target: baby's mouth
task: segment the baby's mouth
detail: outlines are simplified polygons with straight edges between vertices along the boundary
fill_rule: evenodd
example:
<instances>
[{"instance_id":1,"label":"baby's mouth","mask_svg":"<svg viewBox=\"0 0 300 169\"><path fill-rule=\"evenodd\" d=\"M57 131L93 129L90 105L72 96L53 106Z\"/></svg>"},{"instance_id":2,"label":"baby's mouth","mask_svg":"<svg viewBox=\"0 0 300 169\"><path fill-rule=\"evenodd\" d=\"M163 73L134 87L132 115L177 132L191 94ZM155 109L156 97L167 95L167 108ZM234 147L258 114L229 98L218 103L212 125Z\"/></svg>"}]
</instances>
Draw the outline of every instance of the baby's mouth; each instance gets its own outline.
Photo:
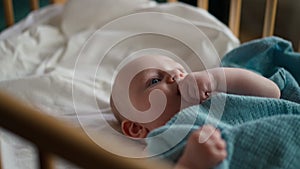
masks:
<instances>
[{"instance_id":1,"label":"baby's mouth","mask_svg":"<svg viewBox=\"0 0 300 169\"><path fill-rule=\"evenodd\" d=\"M177 88L177 95L181 96L181 95L178 85Z\"/></svg>"}]
</instances>

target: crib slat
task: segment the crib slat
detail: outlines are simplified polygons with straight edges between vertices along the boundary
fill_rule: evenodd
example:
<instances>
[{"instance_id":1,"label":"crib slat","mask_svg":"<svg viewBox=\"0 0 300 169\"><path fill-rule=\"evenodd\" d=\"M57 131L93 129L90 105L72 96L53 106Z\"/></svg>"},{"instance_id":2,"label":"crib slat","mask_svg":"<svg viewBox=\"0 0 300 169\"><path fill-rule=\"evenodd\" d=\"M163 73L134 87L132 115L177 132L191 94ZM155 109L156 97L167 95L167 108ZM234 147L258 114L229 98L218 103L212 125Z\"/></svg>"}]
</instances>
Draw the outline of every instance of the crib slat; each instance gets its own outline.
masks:
<instances>
[{"instance_id":1,"label":"crib slat","mask_svg":"<svg viewBox=\"0 0 300 169\"><path fill-rule=\"evenodd\" d=\"M9 26L13 25L14 23L14 16L13 5L12 0L3 0L3 2L5 14L6 25Z\"/></svg>"},{"instance_id":2,"label":"crib slat","mask_svg":"<svg viewBox=\"0 0 300 169\"><path fill-rule=\"evenodd\" d=\"M132 159L119 156L105 150L92 141L92 139L88 138L86 134L67 125L56 119L45 114L22 103L2 92L0 92L0 126L32 142L39 148L50 153L66 159L83 168L95 169L104 168L118 169L129 168L145 169L162 168L172 168L167 164L155 161L151 162L141 159Z\"/></svg>"},{"instance_id":3,"label":"crib slat","mask_svg":"<svg viewBox=\"0 0 300 169\"><path fill-rule=\"evenodd\" d=\"M39 9L39 0L30 0L31 10L35 10Z\"/></svg>"},{"instance_id":4,"label":"crib slat","mask_svg":"<svg viewBox=\"0 0 300 169\"><path fill-rule=\"evenodd\" d=\"M56 4L63 4L68 0L51 0L51 3Z\"/></svg>"},{"instance_id":5,"label":"crib slat","mask_svg":"<svg viewBox=\"0 0 300 169\"><path fill-rule=\"evenodd\" d=\"M52 155L48 153L41 150L39 150L39 161L40 169L54 169L53 160Z\"/></svg>"},{"instance_id":6,"label":"crib slat","mask_svg":"<svg viewBox=\"0 0 300 169\"><path fill-rule=\"evenodd\" d=\"M242 0L231 0L230 5L229 23L229 27L232 31L236 37L239 37L240 22L241 10Z\"/></svg>"},{"instance_id":7,"label":"crib slat","mask_svg":"<svg viewBox=\"0 0 300 169\"><path fill-rule=\"evenodd\" d=\"M197 2L197 6L200 8L204 8L202 9L208 10L209 2L208 0L198 0Z\"/></svg>"},{"instance_id":8,"label":"crib slat","mask_svg":"<svg viewBox=\"0 0 300 169\"><path fill-rule=\"evenodd\" d=\"M263 35L262 35L263 37L272 36L274 32L275 20L277 5L277 0L266 0L265 19L264 17L264 20Z\"/></svg>"},{"instance_id":9,"label":"crib slat","mask_svg":"<svg viewBox=\"0 0 300 169\"><path fill-rule=\"evenodd\" d=\"M0 169L2 169L2 155L1 152L2 154L1 148L2 144L1 146L1 139L0 141Z\"/></svg>"},{"instance_id":10,"label":"crib slat","mask_svg":"<svg viewBox=\"0 0 300 169\"><path fill-rule=\"evenodd\" d=\"M167 0L167 2L172 3L173 2L177 2L177 0Z\"/></svg>"}]
</instances>

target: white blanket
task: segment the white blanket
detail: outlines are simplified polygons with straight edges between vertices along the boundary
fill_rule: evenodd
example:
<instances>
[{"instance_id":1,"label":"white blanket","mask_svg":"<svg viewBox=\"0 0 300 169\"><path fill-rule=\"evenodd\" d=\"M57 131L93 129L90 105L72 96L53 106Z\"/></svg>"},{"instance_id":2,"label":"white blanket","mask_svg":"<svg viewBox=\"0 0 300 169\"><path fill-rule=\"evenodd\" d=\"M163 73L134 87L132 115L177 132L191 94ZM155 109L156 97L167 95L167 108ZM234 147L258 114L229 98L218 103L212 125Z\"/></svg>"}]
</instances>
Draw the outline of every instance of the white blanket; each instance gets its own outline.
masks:
<instances>
[{"instance_id":1,"label":"white blanket","mask_svg":"<svg viewBox=\"0 0 300 169\"><path fill-rule=\"evenodd\" d=\"M223 56L226 52L239 45L239 41L233 35L226 26L205 11L179 3L159 5L145 0L133 0L127 1L121 0L115 1L105 0L101 1L95 0L88 0L83 3L79 0L71 0L64 6L55 5L36 11L25 20L0 34L0 89L10 93L34 108L70 123L76 127L82 127L95 142L102 146L113 147L121 141L112 144L111 140L123 140L120 142L128 142L130 146L123 146L125 149L108 149L122 155L133 156L127 152L135 152L139 154L143 148L143 144L137 144L120 137L117 132L118 126L109 108L109 101L112 79L116 67L124 57L136 51L155 44L160 48L180 56L182 60L188 60L193 63L192 55L189 48L177 48L182 44L173 39L160 37L154 35L136 36L116 45L110 51L97 72L90 72L88 67L97 67L99 60L99 56L95 54L83 58L81 49L91 35L99 28L119 17L138 12L162 12L178 16L192 23L206 34L216 49L219 56ZM28 143L2 131L1 136L1 148L4 164L4 169L34 168L35 151ZM97 46L97 50L109 43L110 37L122 32L122 27L117 30L108 30L104 33L107 39ZM59 162L59 168L73 168L75 167L64 162ZM195 70L205 68L198 65L193 65ZM181 30L184 35L184 29L176 28L176 32ZM93 54L99 51L88 51ZM139 30L131 29L132 33ZM199 42L199 46L205 44ZM111 126L117 130L112 130Z\"/></svg>"}]
</instances>

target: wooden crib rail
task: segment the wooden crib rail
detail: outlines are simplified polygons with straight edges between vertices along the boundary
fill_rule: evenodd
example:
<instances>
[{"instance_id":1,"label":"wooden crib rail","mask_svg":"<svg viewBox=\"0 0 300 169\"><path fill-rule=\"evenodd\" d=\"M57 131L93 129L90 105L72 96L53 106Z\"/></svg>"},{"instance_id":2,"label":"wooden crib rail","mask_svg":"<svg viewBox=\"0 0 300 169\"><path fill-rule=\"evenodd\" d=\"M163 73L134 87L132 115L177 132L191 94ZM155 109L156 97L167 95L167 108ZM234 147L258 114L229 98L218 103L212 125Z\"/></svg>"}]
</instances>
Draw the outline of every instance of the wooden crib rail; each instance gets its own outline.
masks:
<instances>
[{"instance_id":1,"label":"wooden crib rail","mask_svg":"<svg viewBox=\"0 0 300 169\"><path fill-rule=\"evenodd\" d=\"M33 10L37 10L39 7L39 0L30 0L31 9Z\"/></svg>"},{"instance_id":2,"label":"wooden crib rail","mask_svg":"<svg viewBox=\"0 0 300 169\"><path fill-rule=\"evenodd\" d=\"M4 8L5 16L6 25L9 26L13 25L14 23L14 18L13 5L12 0L3 0L3 4Z\"/></svg>"},{"instance_id":3,"label":"wooden crib rail","mask_svg":"<svg viewBox=\"0 0 300 169\"><path fill-rule=\"evenodd\" d=\"M141 159L131 159L115 155L106 151L97 145L82 132L70 127L54 118L31 108L20 102L8 95L0 92L0 126L30 141L36 145L39 150L40 166L41 169L52 169L53 164L51 159L54 154L67 160L81 167L91 169L107 168L114 169L134 168L138 169L169 168L171 167L165 163L159 162L148 161Z\"/></svg>"},{"instance_id":4,"label":"wooden crib rail","mask_svg":"<svg viewBox=\"0 0 300 169\"><path fill-rule=\"evenodd\" d=\"M277 0L266 0L266 4L264 20L264 24L262 37L271 36L272 36L274 32L275 20L277 5ZM242 0L231 0L230 6L229 21L228 25L236 37L239 37L240 26L241 10ZM5 14L6 26L10 26L14 24L14 13L12 0L3 0ZM199 7L208 10L209 2L209 0L197 0L198 6ZM31 8L33 10L35 10L39 8L39 0L30 0ZM51 0L51 3L64 3L68 0ZM166 0L169 2L177 2L177 0Z\"/></svg>"},{"instance_id":5,"label":"wooden crib rail","mask_svg":"<svg viewBox=\"0 0 300 169\"><path fill-rule=\"evenodd\" d=\"M240 27L241 10L242 0L231 0L230 6L229 21L229 27L233 33L236 37L239 37Z\"/></svg>"},{"instance_id":6,"label":"wooden crib rail","mask_svg":"<svg viewBox=\"0 0 300 169\"><path fill-rule=\"evenodd\" d=\"M11 26L15 23L14 18L14 17L13 0L1 0L3 1L4 11L5 18L6 24L7 27ZM39 0L30 0L30 4L31 10L35 10L39 9ZM59 3L61 4L66 2L68 0L50 0L51 3Z\"/></svg>"},{"instance_id":7,"label":"wooden crib rail","mask_svg":"<svg viewBox=\"0 0 300 169\"><path fill-rule=\"evenodd\" d=\"M2 164L3 166L2 161L1 149L2 147L1 142L1 140L0 143L0 169L2 169ZM1 135L0 134L0 136L1 136Z\"/></svg>"},{"instance_id":8,"label":"wooden crib rail","mask_svg":"<svg viewBox=\"0 0 300 169\"><path fill-rule=\"evenodd\" d=\"M200 8L204 8L202 9L208 10L209 0L197 0L197 6ZM178 2L178 0L167 0L167 2L171 3L176 2Z\"/></svg>"},{"instance_id":9,"label":"wooden crib rail","mask_svg":"<svg viewBox=\"0 0 300 169\"><path fill-rule=\"evenodd\" d=\"M276 16L277 4L277 0L266 0L265 16L264 20L263 35L262 35L263 37L272 36L274 32L275 20Z\"/></svg>"},{"instance_id":10,"label":"wooden crib rail","mask_svg":"<svg viewBox=\"0 0 300 169\"><path fill-rule=\"evenodd\" d=\"M273 35L274 31L276 13L277 5L277 0L266 0L266 3L264 21L263 32L262 37L271 36ZM229 21L228 25L231 30L236 37L239 37L240 27L241 12L242 0L231 0L230 5ZM206 10L208 10L209 3L208 0L198 0L198 7L203 8ZM179 0L168 0L168 2L176 2Z\"/></svg>"},{"instance_id":11,"label":"wooden crib rail","mask_svg":"<svg viewBox=\"0 0 300 169\"><path fill-rule=\"evenodd\" d=\"M197 6L200 8L202 8L206 10L208 10L209 4L209 0L198 0L197 2Z\"/></svg>"}]
</instances>

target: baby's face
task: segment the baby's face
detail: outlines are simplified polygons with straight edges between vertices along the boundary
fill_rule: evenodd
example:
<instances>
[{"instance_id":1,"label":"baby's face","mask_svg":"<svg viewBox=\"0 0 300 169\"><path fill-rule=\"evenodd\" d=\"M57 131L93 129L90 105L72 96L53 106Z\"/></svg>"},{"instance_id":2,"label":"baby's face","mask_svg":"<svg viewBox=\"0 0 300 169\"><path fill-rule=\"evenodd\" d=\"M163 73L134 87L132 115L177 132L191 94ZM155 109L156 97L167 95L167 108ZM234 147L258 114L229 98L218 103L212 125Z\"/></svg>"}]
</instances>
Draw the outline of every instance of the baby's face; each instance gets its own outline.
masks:
<instances>
[{"instance_id":1,"label":"baby's face","mask_svg":"<svg viewBox=\"0 0 300 169\"><path fill-rule=\"evenodd\" d=\"M145 111L150 109L151 105L149 101L149 97L150 93L157 89L161 91L165 94L167 103L164 110L158 118L151 122L146 124L148 129L151 130L155 128L159 127L163 125L168 121L180 110L181 102L181 98L178 86L176 81L184 77L185 71L183 67L179 64L173 60L166 57L160 56L155 59L159 59L157 63L158 68L152 68L146 69L138 73L132 80L130 84L129 91L130 98L132 103L137 109L141 111Z\"/></svg>"},{"instance_id":2,"label":"baby's face","mask_svg":"<svg viewBox=\"0 0 300 169\"><path fill-rule=\"evenodd\" d=\"M155 107L164 106L164 110L157 118L152 121L142 124L150 130L152 130L163 125L172 118L175 114L179 112L181 105L181 98L177 82L181 79L183 79L186 73L185 69L180 64L169 58L164 56L159 56L151 57L151 64L155 66L148 67L149 62L146 60L149 60L149 56L139 58L128 65L127 64L123 70L124 72L127 69L131 69L136 66L141 67L146 66L144 70L137 72L130 82L129 89L129 96L131 103L138 111L153 114L158 113L149 111L153 105L151 105L149 99L150 93L158 90L162 92L165 96L166 103L163 101L157 101L163 98L161 97L154 98L157 102Z\"/></svg>"}]
</instances>

